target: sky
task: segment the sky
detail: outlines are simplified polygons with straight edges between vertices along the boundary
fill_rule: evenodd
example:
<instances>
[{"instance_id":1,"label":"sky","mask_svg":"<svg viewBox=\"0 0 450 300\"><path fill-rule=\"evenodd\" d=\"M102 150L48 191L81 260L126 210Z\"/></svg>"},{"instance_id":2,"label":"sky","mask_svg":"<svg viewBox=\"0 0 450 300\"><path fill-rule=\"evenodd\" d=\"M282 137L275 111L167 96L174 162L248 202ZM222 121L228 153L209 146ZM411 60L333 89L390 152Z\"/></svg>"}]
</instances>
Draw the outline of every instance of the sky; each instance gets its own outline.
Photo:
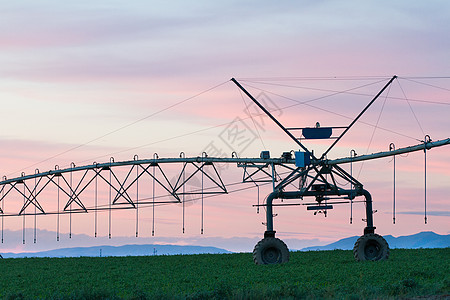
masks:
<instances>
[{"instance_id":1,"label":"sky","mask_svg":"<svg viewBox=\"0 0 450 300\"><path fill-rule=\"evenodd\" d=\"M182 150L188 156L196 156L205 151L230 157L233 150L241 157L259 157L260 150L268 150L274 158L298 147L268 119L261 116L230 80L234 77L269 106L284 125L295 127L313 126L318 120L324 126L346 126L394 74L399 77L333 150L328 158L346 157L352 148L362 154L388 150L392 141L398 148L419 143L427 133L434 141L450 137L450 58L449 24L450 4L446 1L294 1L192 1L30 1L0 1L0 93L2 117L0 121L0 174L10 178L39 171L100 162L130 160L135 154L140 158L152 158L155 152L161 157L178 157ZM424 225L424 152L397 157L397 223L392 225L392 158L356 164L351 167L374 197L375 221L379 234L405 235L426 231L449 234L450 146L444 146L427 152L427 191L429 222ZM181 206L157 208L157 237L179 243L225 239L229 248L237 249L238 238L254 239L263 235L264 213L256 214L256 189L209 199L205 207L205 234L200 236L199 202L187 208L187 233L181 235ZM355 222L349 224L349 206L343 207L329 213L327 217L314 216L303 208L276 208L275 225L278 237L287 240L308 240L320 243L331 242L344 237L362 234L364 210L360 204L354 208ZM114 214L113 236L130 237L134 235L134 213L125 211ZM255 133L248 144L232 144L226 130L235 123L244 124ZM92 215L75 217L73 231L77 234L92 235ZM243 171L232 165L221 171L226 182L238 182ZM150 237L152 213L150 208L141 214L142 237ZM4 229L21 234L22 219L5 218ZM39 217L39 229L55 231L55 219L50 217ZM304 143L318 153L326 147L326 142ZM22 243L11 242L2 244L8 249L24 250ZM32 240L32 217L27 217L27 241ZM105 224L107 215L100 216L101 235L108 233ZM261 187L261 199L270 192L270 187ZM68 233L67 219L60 231Z\"/></svg>"}]
</instances>

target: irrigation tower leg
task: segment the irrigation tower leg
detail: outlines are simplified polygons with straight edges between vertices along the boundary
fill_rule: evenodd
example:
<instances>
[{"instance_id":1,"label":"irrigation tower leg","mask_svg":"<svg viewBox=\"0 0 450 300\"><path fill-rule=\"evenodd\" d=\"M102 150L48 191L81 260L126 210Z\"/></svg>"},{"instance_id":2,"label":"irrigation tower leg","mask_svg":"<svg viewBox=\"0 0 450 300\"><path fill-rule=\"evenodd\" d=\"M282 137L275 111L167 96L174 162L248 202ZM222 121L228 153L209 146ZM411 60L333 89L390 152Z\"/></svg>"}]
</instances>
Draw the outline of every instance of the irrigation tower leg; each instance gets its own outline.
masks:
<instances>
[{"instance_id":1,"label":"irrigation tower leg","mask_svg":"<svg viewBox=\"0 0 450 300\"><path fill-rule=\"evenodd\" d=\"M384 260L388 259L389 255L389 247L387 242L381 235L375 234L375 228L373 222L373 217L372 198L369 192L365 190L363 190L362 194L365 198L366 210L366 218L367 224L364 230L364 235L359 238L355 244L353 249L354 257L357 261L366 261L368 260L373 261Z\"/></svg>"},{"instance_id":2,"label":"irrigation tower leg","mask_svg":"<svg viewBox=\"0 0 450 300\"><path fill-rule=\"evenodd\" d=\"M266 230L264 234L264 238L256 244L253 253L253 259L256 264L273 264L284 263L289 261L289 252L288 248L285 243L281 240L275 237L276 232L273 228L273 207L272 203L274 199L279 197L279 192L273 192L267 197L266 214Z\"/></svg>"},{"instance_id":3,"label":"irrigation tower leg","mask_svg":"<svg viewBox=\"0 0 450 300\"><path fill-rule=\"evenodd\" d=\"M366 219L367 221L366 226L364 229L364 234L374 233L376 228L373 223L373 215L372 198L371 194L366 190L362 190L364 191L362 193L365 198L366 210Z\"/></svg>"}]
</instances>

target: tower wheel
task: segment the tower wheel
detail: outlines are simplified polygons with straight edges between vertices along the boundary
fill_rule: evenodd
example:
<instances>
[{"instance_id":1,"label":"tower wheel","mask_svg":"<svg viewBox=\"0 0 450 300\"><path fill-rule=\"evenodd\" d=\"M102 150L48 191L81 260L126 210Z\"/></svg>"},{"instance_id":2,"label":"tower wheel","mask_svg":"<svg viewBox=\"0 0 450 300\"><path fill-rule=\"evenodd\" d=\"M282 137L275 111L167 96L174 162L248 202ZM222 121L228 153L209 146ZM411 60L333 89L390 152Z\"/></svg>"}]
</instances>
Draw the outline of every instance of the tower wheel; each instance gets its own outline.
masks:
<instances>
[{"instance_id":1,"label":"tower wheel","mask_svg":"<svg viewBox=\"0 0 450 300\"><path fill-rule=\"evenodd\" d=\"M373 233L367 233L360 237L356 242L353 249L354 257L357 261L375 261L384 260L388 259L389 255L389 248L388 244L385 239L381 236L377 234Z\"/></svg>"},{"instance_id":2,"label":"tower wheel","mask_svg":"<svg viewBox=\"0 0 450 300\"><path fill-rule=\"evenodd\" d=\"M259 265L264 264L274 264L285 263L289 261L289 252L288 248L285 243L281 240L277 238L273 237L266 237L257 243L254 248L253 253L253 259L255 263Z\"/></svg>"}]
</instances>

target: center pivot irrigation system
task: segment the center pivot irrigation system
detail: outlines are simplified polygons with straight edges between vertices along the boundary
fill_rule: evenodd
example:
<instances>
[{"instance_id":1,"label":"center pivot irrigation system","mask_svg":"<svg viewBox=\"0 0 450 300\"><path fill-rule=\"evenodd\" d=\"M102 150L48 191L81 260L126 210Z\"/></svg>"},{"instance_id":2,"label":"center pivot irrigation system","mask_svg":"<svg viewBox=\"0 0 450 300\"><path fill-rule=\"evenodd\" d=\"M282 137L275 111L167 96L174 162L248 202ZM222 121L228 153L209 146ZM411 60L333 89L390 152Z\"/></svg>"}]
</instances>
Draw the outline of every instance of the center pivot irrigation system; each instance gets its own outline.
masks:
<instances>
[{"instance_id":1,"label":"center pivot irrigation system","mask_svg":"<svg viewBox=\"0 0 450 300\"><path fill-rule=\"evenodd\" d=\"M432 148L450 144L450 138L433 142L428 135L419 145L396 149L391 146L389 151L337 159L328 159L327 154L341 139L397 77L393 76L347 127L321 127L318 123L313 128L286 128L254 97L234 77L230 80L300 147L299 151L284 152L280 158L271 158L268 151L262 151L259 158L240 158L234 152L231 158L209 157L205 152L199 157L185 157L183 151L178 158L160 158L155 153L152 159L140 159L136 156L130 161L115 162L112 157L109 162L80 166L72 164L70 168L60 169L57 165L54 170L43 172L37 171L33 174L10 179L4 177L0 184L0 212L3 238L4 217L23 216L23 240L25 244L25 216L34 216L34 239L36 243L36 217L42 215L57 215L57 240L59 240L60 222L60 214L70 214L70 236L72 225L72 213L93 213L95 217L95 236L97 236L97 211L109 211L109 237L111 237L111 218L113 210L132 209L136 211L136 236L138 236L139 216L139 207L153 207L152 235L154 235L155 206L171 203L178 203L183 205L183 233L185 203L194 197L202 202L202 230L203 234L203 202L205 197L229 192L218 171L217 164L235 164L243 170L243 183L251 183L257 185L262 182L272 184L273 190L267 197L265 203L256 205L266 207L266 230L263 238L254 248L253 257L256 264L266 264L283 263L289 261L289 252L286 244L275 236L273 206L305 205L308 210L325 213L338 204L352 204L356 202L364 202L366 215L364 233L355 243L353 251L356 260L383 260L389 257L389 246L383 237L375 233L371 195L356 178L338 165L392 156L417 151L426 151ZM329 148L318 157L301 143L301 139L334 139ZM109 190L107 204L99 205L99 188L101 184ZM311 202L291 203L273 203L277 199L302 199L312 198ZM24 198L17 206L10 205L5 209L6 199L14 197ZM148 197L142 197L140 193L146 183L152 190ZM94 205L86 205L85 196L92 190L94 201ZM155 196L155 187L166 192L166 197ZM49 196L44 192L52 189L53 202L50 206ZM168 175L168 166L177 170L173 176ZM196 179L197 189L188 189ZM342 133L332 137L334 129ZM365 200L354 200L362 196ZM296 137L300 131L302 138Z\"/></svg>"}]
</instances>

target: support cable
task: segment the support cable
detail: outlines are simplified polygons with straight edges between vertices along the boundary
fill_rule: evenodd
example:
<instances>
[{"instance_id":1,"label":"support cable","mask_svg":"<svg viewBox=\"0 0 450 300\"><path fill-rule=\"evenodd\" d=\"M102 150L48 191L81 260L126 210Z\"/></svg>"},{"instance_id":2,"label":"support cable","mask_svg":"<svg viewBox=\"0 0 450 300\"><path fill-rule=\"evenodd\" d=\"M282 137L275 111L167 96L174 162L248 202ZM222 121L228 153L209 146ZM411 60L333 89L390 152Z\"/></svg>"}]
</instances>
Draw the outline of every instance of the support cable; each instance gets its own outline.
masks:
<instances>
[{"instance_id":1,"label":"support cable","mask_svg":"<svg viewBox=\"0 0 450 300\"><path fill-rule=\"evenodd\" d=\"M247 113L251 119L252 122L255 128L257 134L259 138L264 149L265 150L267 149L265 145L258 129L255 121L246 103L243 95L241 90L239 88L240 95L244 105L245 109L247 112Z\"/></svg>"},{"instance_id":2,"label":"support cable","mask_svg":"<svg viewBox=\"0 0 450 300\"><path fill-rule=\"evenodd\" d=\"M373 95L369 94L353 92L352 91L371 86L380 83L385 82L386 78L379 80L379 77L377 81L366 84L348 89L342 91L326 89L308 87L283 84L272 83L268 82L258 82L246 80L242 80L245 82L249 82L253 83L273 86L290 88L308 90L324 92L329 94L301 102L300 101L288 98L289 100L294 101L300 104L304 104L326 98L341 94L361 96L373 97ZM254 88L259 89L253 86L251 86ZM250 87L251 85L246 84Z\"/></svg>"},{"instance_id":3,"label":"support cable","mask_svg":"<svg viewBox=\"0 0 450 300\"><path fill-rule=\"evenodd\" d=\"M388 98L391 86L390 85L388 86L384 86L388 88L379 114L375 125L373 129L372 133L368 146L366 150L366 154L368 153L370 148L373 141L374 136L376 131L377 128L378 130L378 125L381 118L382 113L383 113L386 102ZM363 162L359 170L357 178L359 178L360 175L364 166L364 162ZM392 82L396 77L395 75L391 81L389 82Z\"/></svg>"},{"instance_id":4,"label":"support cable","mask_svg":"<svg viewBox=\"0 0 450 300\"><path fill-rule=\"evenodd\" d=\"M316 159L316 158L299 140L289 131L274 117L271 113L254 98L240 83L235 80L237 79L232 78L231 81L237 85L239 89L241 89L258 107L276 124L299 146L306 152L310 155L312 159Z\"/></svg>"},{"instance_id":5,"label":"support cable","mask_svg":"<svg viewBox=\"0 0 450 300\"><path fill-rule=\"evenodd\" d=\"M239 79L240 81L245 82L250 86L248 83L251 83L267 85L285 87L289 88L302 89L316 91L331 93L330 95L326 95L322 97L306 101L307 102L315 101L325 97L329 97L338 94L344 94L356 96L372 97L374 95L360 92L351 92L354 90L358 89L372 85L377 84L386 80L386 78L381 79L381 80L354 88L342 91L333 90L316 88L301 86L274 83L257 81ZM409 102L416 102L432 104L445 105L450 105L449 103L434 101L419 99L411 99L410 97ZM450 91L450 89L442 87L424 83L412 80L411 81L420 84L443 90ZM389 99L396 100L406 100L400 97L390 96ZM408 78L402 77L398 77L398 79L404 79L409 80ZM290 100L297 101L293 99L286 97L285 98ZM261 89L253 86L253 88L260 90ZM444 77L445 79L449 79L449 77ZM380 78L373 78L373 80L378 79Z\"/></svg>"},{"instance_id":6,"label":"support cable","mask_svg":"<svg viewBox=\"0 0 450 300\"><path fill-rule=\"evenodd\" d=\"M315 106L308 103L314 101L335 95L333 94L324 96L305 101L301 101L285 96L266 90L249 85L248 86L263 92L295 102L297 103L290 105L277 109L279 110L283 110L291 108L300 105L305 105L312 108L328 113L350 120L354 120L354 118L349 116L338 113L334 111ZM420 141L419 139L386 128L378 127L378 129L398 135L407 138L418 141ZM375 125L359 120L358 122L371 127L375 127ZM339 93L345 93L345 90ZM354 89L361 88L359 87L353 88ZM228 124L223 125L229 125Z\"/></svg>"},{"instance_id":7,"label":"support cable","mask_svg":"<svg viewBox=\"0 0 450 300\"><path fill-rule=\"evenodd\" d=\"M320 159L325 158L328 153L339 141L346 133L358 120L384 91L388 87L390 86L393 81L398 76L393 76L388 82L377 94L366 106L350 124L340 135L322 155ZM284 130L286 134L292 138L300 146L309 153L309 151L288 131L263 107L237 82L234 78L230 79L245 93L269 116L272 120ZM313 155L310 156L314 159L316 158Z\"/></svg>"},{"instance_id":8,"label":"support cable","mask_svg":"<svg viewBox=\"0 0 450 300\"><path fill-rule=\"evenodd\" d=\"M263 81L344 81L367 80L381 80L379 79L385 80L388 76L369 75L367 76L338 76L340 77L334 76L309 76L277 77L252 77L238 78L239 80L244 81L253 81L258 82Z\"/></svg>"},{"instance_id":9,"label":"support cable","mask_svg":"<svg viewBox=\"0 0 450 300\"><path fill-rule=\"evenodd\" d=\"M403 79L413 82L417 84L419 84L431 87L438 89L444 90L446 91L450 91L450 89L430 84L429 84L422 82L411 79L416 77L400 77ZM419 77L419 79L449 79L450 77ZM446 104L448 104L447 102Z\"/></svg>"},{"instance_id":10,"label":"support cable","mask_svg":"<svg viewBox=\"0 0 450 300\"><path fill-rule=\"evenodd\" d=\"M410 102L407 97L398 79L397 82L404 97L407 102L410 109L420 129L423 135L425 135L425 133L415 113L412 107Z\"/></svg>"},{"instance_id":11,"label":"support cable","mask_svg":"<svg viewBox=\"0 0 450 300\"><path fill-rule=\"evenodd\" d=\"M64 151L50 157L39 162L29 166L25 168L33 167L42 163L70 152L104 138L117 132L136 124L140 122L153 117L159 114L189 101L213 90L229 82L225 81L196 94L166 107L151 114L125 125L111 131L98 137L84 143L76 146Z\"/></svg>"},{"instance_id":12,"label":"support cable","mask_svg":"<svg viewBox=\"0 0 450 300\"><path fill-rule=\"evenodd\" d=\"M302 104L318 110L338 116L346 119L353 120L353 118L333 111L321 108L307 103L314 101L327 97L334 95L329 95L301 102L298 100L281 95L249 85L251 87L263 92L276 96L289 100L296 102L295 104L286 106L279 109L271 110L274 111L283 110L291 108ZM194 131L168 138L149 143L135 147L130 148L126 149L107 154L108 155L115 155L126 152L154 145L160 143L169 141L184 137L203 132L220 127L228 126L238 121L233 121L232 123L228 122L212 126L202 129ZM410 139L415 140L421 142L421 140L411 136L394 131L393 130L381 127L377 129L387 132ZM416 101L437 104L447 104L447 103L413 100L410 99L409 101ZM374 127L374 125L360 120L359 123L372 127ZM251 117L245 117L247 118L242 118L242 120L246 120ZM91 158L90 159L80 162L88 162ZM338 92L339 93L346 93L346 91ZM393 99L398 99L393 97L387 97ZM403 100L403 98L397 98ZM357 87L356 89L361 87Z\"/></svg>"}]
</instances>

